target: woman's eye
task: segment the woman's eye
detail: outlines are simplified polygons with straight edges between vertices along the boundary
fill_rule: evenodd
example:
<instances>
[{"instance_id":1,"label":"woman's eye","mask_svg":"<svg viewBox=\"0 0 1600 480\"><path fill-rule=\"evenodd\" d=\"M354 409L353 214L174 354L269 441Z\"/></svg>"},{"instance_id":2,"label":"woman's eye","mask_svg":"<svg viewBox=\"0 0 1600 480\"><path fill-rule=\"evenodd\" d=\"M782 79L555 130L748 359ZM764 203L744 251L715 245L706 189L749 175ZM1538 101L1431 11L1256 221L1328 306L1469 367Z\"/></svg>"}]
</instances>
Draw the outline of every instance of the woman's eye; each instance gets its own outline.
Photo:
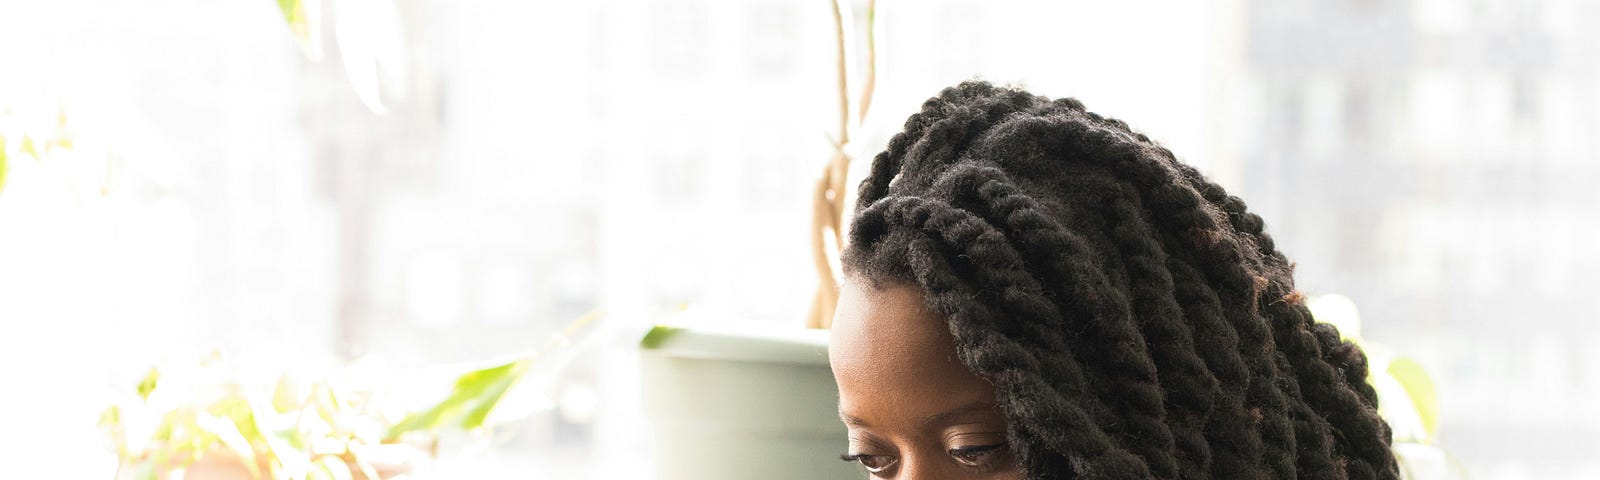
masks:
<instances>
[{"instance_id":1,"label":"woman's eye","mask_svg":"<svg viewBox=\"0 0 1600 480\"><path fill-rule=\"evenodd\" d=\"M842 457L845 461L850 461L859 463L870 472L876 474L885 472L897 463L897 459L887 455L848 454Z\"/></svg>"},{"instance_id":2,"label":"woman's eye","mask_svg":"<svg viewBox=\"0 0 1600 480\"><path fill-rule=\"evenodd\" d=\"M993 460L996 454L1004 452L1005 443L1000 444L962 447L954 448L948 451L948 453L962 463L973 466L979 466L984 465Z\"/></svg>"}]
</instances>

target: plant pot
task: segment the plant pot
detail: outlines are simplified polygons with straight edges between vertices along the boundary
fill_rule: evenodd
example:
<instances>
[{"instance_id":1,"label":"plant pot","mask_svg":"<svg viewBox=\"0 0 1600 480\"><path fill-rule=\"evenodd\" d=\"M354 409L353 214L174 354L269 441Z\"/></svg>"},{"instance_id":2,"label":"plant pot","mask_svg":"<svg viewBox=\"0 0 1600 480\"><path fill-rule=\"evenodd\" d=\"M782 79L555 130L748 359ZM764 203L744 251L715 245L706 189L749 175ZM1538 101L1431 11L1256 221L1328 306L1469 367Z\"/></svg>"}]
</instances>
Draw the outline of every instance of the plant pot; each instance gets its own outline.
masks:
<instances>
[{"instance_id":1,"label":"plant pot","mask_svg":"<svg viewBox=\"0 0 1600 480\"><path fill-rule=\"evenodd\" d=\"M653 429L655 478L666 480L708 480L749 478L753 471L768 479L822 479L857 478L863 474L857 466L837 460L847 445L845 428L837 416L837 389L827 362L827 331L797 329L747 330L665 329L658 327L647 339L641 355L644 409Z\"/></svg>"}]
</instances>

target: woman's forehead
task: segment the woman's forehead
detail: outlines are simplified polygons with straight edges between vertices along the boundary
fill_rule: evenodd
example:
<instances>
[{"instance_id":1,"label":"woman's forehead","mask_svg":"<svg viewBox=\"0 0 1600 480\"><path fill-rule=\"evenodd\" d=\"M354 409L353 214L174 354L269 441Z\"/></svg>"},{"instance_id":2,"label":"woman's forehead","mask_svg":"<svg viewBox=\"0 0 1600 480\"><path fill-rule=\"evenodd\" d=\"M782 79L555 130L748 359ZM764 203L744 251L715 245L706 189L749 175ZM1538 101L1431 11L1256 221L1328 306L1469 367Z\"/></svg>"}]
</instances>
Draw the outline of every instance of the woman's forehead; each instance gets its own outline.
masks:
<instances>
[{"instance_id":1,"label":"woman's forehead","mask_svg":"<svg viewBox=\"0 0 1600 480\"><path fill-rule=\"evenodd\" d=\"M869 362L881 367L943 366L954 362L955 346L945 321L924 307L919 289L905 285L888 285L878 288L847 280L841 290L841 297L836 312L830 344L830 355L858 362Z\"/></svg>"},{"instance_id":2,"label":"woman's forehead","mask_svg":"<svg viewBox=\"0 0 1600 480\"><path fill-rule=\"evenodd\" d=\"M879 289L847 281L842 291L830 344L830 360L841 390L841 411L871 421L891 414L895 421L908 421L975 402L993 402L991 386L960 363L953 339L944 319L924 308L919 290L910 286L889 286Z\"/></svg>"}]
</instances>

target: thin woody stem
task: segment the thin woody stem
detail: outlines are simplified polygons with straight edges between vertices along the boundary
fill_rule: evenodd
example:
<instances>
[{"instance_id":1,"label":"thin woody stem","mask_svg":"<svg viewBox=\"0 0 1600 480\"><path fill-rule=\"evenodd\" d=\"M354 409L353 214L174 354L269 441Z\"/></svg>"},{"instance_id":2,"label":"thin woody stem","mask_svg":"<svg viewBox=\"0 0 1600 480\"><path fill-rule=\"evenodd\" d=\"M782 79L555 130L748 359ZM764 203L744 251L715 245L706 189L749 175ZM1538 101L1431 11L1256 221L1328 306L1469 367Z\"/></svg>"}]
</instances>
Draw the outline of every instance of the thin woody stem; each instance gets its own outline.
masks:
<instances>
[{"instance_id":1,"label":"thin woody stem","mask_svg":"<svg viewBox=\"0 0 1600 480\"><path fill-rule=\"evenodd\" d=\"M868 0L867 11L867 30L866 45L867 61L858 108L858 123L864 122L873 99L877 69L876 34L878 27L876 20L877 15L876 0Z\"/></svg>"},{"instance_id":2,"label":"thin woody stem","mask_svg":"<svg viewBox=\"0 0 1600 480\"><path fill-rule=\"evenodd\" d=\"M844 209L849 191L847 181L851 159L848 150L852 125L849 70L850 48L846 11L839 0L831 0L832 12L835 24L837 80L839 104L839 134L833 145L835 149L834 156L827 164L814 192L812 244L814 262L819 278L819 285L807 322L808 327L829 328L838 297L837 280L826 244L830 231L837 249L843 250ZM855 121L858 127L864 120L874 95L877 69L876 40L876 0L868 0L867 69L864 75Z\"/></svg>"},{"instance_id":3,"label":"thin woody stem","mask_svg":"<svg viewBox=\"0 0 1600 480\"><path fill-rule=\"evenodd\" d=\"M843 146L849 143L850 118L848 66L848 45L843 10L839 0L831 0L832 12L836 29L837 82L840 106L840 115L838 145Z\"/></svg>"}]
</instances>

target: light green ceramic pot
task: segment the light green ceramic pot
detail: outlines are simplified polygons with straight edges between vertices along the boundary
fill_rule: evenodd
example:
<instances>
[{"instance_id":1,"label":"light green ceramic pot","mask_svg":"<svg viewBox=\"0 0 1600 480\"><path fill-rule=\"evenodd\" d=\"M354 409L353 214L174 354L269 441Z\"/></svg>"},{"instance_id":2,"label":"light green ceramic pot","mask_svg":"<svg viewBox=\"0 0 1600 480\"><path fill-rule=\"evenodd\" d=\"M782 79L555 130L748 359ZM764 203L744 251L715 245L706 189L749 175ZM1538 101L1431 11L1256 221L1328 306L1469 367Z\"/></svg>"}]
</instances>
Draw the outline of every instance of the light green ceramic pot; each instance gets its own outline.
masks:
<instances>
[{"instance_id":1,"label":"light green ceramic pot","mask_svg":"<svg viewBox=\"0 0 1600 480\"><path fill-rule=\"evenodd\" d=\"M837 460L846 447L845 430L836 413L837 391L827 363L827 331L797 329L729 331L657 327L647 336L641 352L644 408L651 424L657 478L665 480L770 479L848 479L865 477L857 466Z\"/></svg>"}]
</instances>

